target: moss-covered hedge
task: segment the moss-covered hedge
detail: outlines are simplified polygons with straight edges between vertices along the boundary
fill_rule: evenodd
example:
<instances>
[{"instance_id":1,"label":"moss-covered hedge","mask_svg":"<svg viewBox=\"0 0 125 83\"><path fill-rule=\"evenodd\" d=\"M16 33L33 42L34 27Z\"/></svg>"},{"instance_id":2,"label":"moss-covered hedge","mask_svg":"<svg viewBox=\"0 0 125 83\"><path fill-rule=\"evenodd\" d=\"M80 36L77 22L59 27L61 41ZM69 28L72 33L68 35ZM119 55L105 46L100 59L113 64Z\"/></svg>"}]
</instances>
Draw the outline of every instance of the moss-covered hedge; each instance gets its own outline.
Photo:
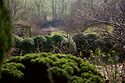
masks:
<instances>
[{"instance_id":1,"label":"moss-covered hedge","mask_svg":"<svg viewBox=\"0 0 125 83\"><path fill-rule=\"evenodd\" d=\"M104 79L98 71L97 73L96 67L92 65L85 61L81 59L71 55L59 54L44 53L41 53L37 54L28 54L24 56L17 56L10 59L4 62L3 66L2 67L2 78L0 81L0 83L104 83Z\"/></svg>"}]
</instances>

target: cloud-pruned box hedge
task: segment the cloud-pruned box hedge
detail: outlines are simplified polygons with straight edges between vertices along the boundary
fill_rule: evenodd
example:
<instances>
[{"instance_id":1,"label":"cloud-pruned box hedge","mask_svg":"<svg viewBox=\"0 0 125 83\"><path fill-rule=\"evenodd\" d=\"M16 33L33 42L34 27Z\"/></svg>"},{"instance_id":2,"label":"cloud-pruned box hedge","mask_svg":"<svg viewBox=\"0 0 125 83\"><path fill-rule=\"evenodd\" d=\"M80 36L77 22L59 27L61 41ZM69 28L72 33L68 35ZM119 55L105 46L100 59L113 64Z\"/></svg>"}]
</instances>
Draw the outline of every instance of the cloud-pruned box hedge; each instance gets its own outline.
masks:
<instances>
[{"instance_id":1,"label":"cloud-pruned box hedge","mask_svg":"<svg viewBox=\"0 0 125 83\"><path fill-rule=\"evenodd\" d=\"M43 36L36 36L32 38L22 38L18 36L14 35L13 35L15 43L14 48L18 49L18 50L13 52L12 55L16 56L19 55L24 55L30 53L34 53L45 52L60 53L71 54L75 54L76 52L76 47L75 43L72 39L68 39L61 35L57 35L47 36L49 35Z\"/></svg>"},{"instance_id":2,"label":"cloud-pruned box hedge","mask_svg":"<svg viewBox=\"0 0 125 83\"><path fill-rule=\"evenodd\" d=\"M48 83L84 83L104 83L104 79L100 73L96 70L95 66L94 66L91 64L90 64L84 60L77 57L71 55L61 54L43 53L37 53L39 54L31 53L33 54L28 54L24 56L16 56L11 58L4 62L3 66L2 67L2 77L0 81L0 83L25 83L23 82L32 83L43 83L41 82Z\"/></svg>"}]
</instances>

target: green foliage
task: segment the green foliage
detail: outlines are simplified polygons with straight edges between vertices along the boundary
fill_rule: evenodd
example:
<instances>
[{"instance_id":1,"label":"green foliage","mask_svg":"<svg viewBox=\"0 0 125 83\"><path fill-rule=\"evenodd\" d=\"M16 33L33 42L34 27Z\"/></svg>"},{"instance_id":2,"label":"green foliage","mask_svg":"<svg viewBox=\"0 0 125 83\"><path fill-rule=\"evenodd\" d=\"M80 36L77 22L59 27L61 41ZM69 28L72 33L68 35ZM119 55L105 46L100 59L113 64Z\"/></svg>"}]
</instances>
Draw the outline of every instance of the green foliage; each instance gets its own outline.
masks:
<instances>
[{"instance_id":1,"label":"green foliage","mask_svg":"<svg viewBox=\"0 0 125 83\"><path fill-rule=\"evenodd\" d=\"M63 43L62 41L61 49L63 53L67 54L71 54L75 55L76 51L76 45L74 41L72 40L74 39L69 39L65 40Z\"/></svg>"},{"instance_id":2,"label":"green foliage","mask_svg":"<svg viewBox=\"0 0 125 83\"><path fill-rule=\"evenodd\" d=\"M27 39L23 39L20 44L20 49L25 53L30 53L34 51L35 47L34 40L31 38L25 38Z\"/></svg>"},{"instance_id":3,"label":"green foliage","mask_svg":"<svg viewBox=\"0 0 125 83\"><path fill-rule=\"evenodd\" d=\"M76 46L74 42L71 38L69 39L68 39L63 36L59 35L47 36L49 35L43 36L37 36L33 38L29 38L23 39L15 35L12 36L14 36L15 44L15 48L19 49L16 51L15 50L13 54L16 55L16 54L19 55L19 54L17 53L21 53L20 55L23 55L28 53L39 52L49 52L58 53L73 54L73 56L76 52Z\"/></svg>"},{"instance_id":4,"label":"green foliage","mask_svg":"<svg viewBox=\"0 0 125 83\"><path fill-rule=\"evenodd\" d=\"M39 51L43 51L44 47L44 45L46 42L47 41L45 37L43 36L37 36L33 38L35 45L35 46Z\"/></svg>"},{"instance_id":5,"label":"green foliage","mask_svg":"<svg viewBox=\"0 0 125 83\"><path fill-rule=\"evenodd\" d=\"M87 79L82 79L82 78L77 76L73 76L71 80L72 80L72 83L85 83Z\"/></svg>"},{"instance_id":6,"label":"green foliage","mask_svg":"<svg viewBox=\"0 0 125 83\"><path fill-rule=\"evenodd\" d=\"M86 58L90 57L91 51L95 52L97 48L98 49L99 49L104 52L109 52L112 47L111 43L102 38L99 37L93 34L88 34L86 35L82 34L78 34L74 36L73 39L76 45L77 51L79 54L83 53L81 54L85 56L82 56Z\"/></svg>"},{"instance_id":7,"label":"green foliage","mask_svg":"<svg viewBox=\"0 0 125 83\"><path fill-rule=\"evenodd\" d=\"M85 59L86 58L90 57L90 55L89 51L92 50L93 50L92 45L92 44L98 37L96 35L90 34L86 35L80 34L78 34L74 36L73 39L76 45L77 52L78 52L80 56L81 52L83 56L84 54Z\"/></svg>"},{"instance_id":8,"label":"green foliage","mask_svg":"<svg viewBox=\"0 0 125 83\"><path fill-rule=\"evenodd\" d=\"M94 43L92 42L96 40L100 38L96 35L92 34L87 34L87 39L88 43L91 43L89 44Z\"/></svg>"},{"instance_id":9,"label":"green foliage","mask_svg":"<svg viewBox=\"0 0 125 83\"><path fill-rule=\"evenodd\" d=\"M45 51L46 52L52 52L52 50L56 48L60 49L60 47L63 41L64 41L64 37L60 35L54 35L52 36L46 36L44 37L48 40L47 41L45 44L45 49L44 47ZM59 52L57 51L56 51L57 53Z\"/></svg>"},{"instance_id":10,"label":"green foliage","mask_svg":"<svg viewBox=\"0 0 125 83\"><path fill-rule=\"evenodd\" d=\"M0 61L2 61L2 59L5 54L9 49L12 45L12 35L11 37L12 33L11 35L11 30L12 24L11 26L11 21L10 17L9 12L5 6L4 4L4 0L0 0Z\"/></svg>"},{"instance_id":11,"label":"green foliage","mask_svg":"<svg viewBox=\"0 0 125 83\"><path fill-rule=\"evenodd\" d=\"M99 79L101 78L98 76L92 76L88 81L87 79L86 83L105 83L103 79Z\"/></svg>"},{"instance_id":12,"label":"green foliage","mask_svg":"<svg viewBox=\"0 0 125 83\"><path fill-rule=\"evenodd\" d=\"M20 48L21 45L20 45L23 39L20 37L16 35L13 35L14 41L14 47L19 48Z\"/></svg>"},{"instance_id":13,"label":"green foliage","mask_svg":"<svg viewBox=\"0 0 125 83\"><path fill-rule=\"evenodd\" d=\"M3 83L6 83L11 82L11 83L15 82L15 80L10 80L12 79L16 79L16 83L17 82L21 82L36 83L40 83L44 81L46 83L50 83L53 79L54 83L66 83L70 81L72 83L83 83L86 81L90 81L87 83L93 83L91 82L100 83L104 83L104 79L99 72L97 72L96 68L92 65L87 62L86 62L81 59L71 55L59 54L44 53L41 53L37 54L28 54L24 56L19 56L13 57L10 59L6 60L2 67L2 79L1 79ZM17 73L18 72L20 73ZM9 79L6 79L7 78Z\"/></svg>"},{"instance_id":14,"label":"green foliage","mask_svg":"<svg viewBox=\"0 0 125 83\"><path fill-rule=\"evenodd\" d=\"M56 34L52 36L51 39L54 44L58 44L59 42L59 44L64 41L64 37L60 35L56 35Z\"/></svg>"},{"instance_id":15,"label":"green foliage","mask_svg":"<svg viewBox=\"0 0 125 83\"><path fill-rule=\"evenodd\" d=\"M101 49L106 48L106 41L102 39L98 39L94 41L92 45L94 49L95 47L95 49L98 48L103 48Z\"/></svg>"},{"instance_id":16,"label":"green foliage","mask_svg":"<svg viewBox=\"0 0 125 83\"><path fill-rule=\"evenodd\" d=\"M47 35L45 36L46 40L44 50L46 52L50 52L53 48L51 38L52 37Z\"/></svg>"},{"instance_id":17,"label":"green foliage","mask_svg":"<svg viewBox=\"0 0 125 83\"><path fill-rule=\"evenodd\" d=\"M6 63L3 65L2 66L1 72L2 70L1 74L3 79L0 80L1 83L4 83L4 80L7 80L9 82L17 83L17 82L20 83L22 82L24 76L24 72L23 74L25 67L24 65L20 63L10 62L11 63ZM18 82L18 81L19 81L20 82Z\"/></svg>"},{"instance_id":18,"label":"green foliage","mask_svg":"<svg viewBox=\"0 0 125 83\"><path fill-rule=\"evenodd\" d=\"M9 77L15 79L13 78L18 79L20 79L24 76L23 71L25 69L24 65L23 65L20 63L10 62L12 63L5 63L2 67L2 74L3 78L7 79L6 78L6 75L8 79L8 75Z\"/></svg>"}]
</instances>

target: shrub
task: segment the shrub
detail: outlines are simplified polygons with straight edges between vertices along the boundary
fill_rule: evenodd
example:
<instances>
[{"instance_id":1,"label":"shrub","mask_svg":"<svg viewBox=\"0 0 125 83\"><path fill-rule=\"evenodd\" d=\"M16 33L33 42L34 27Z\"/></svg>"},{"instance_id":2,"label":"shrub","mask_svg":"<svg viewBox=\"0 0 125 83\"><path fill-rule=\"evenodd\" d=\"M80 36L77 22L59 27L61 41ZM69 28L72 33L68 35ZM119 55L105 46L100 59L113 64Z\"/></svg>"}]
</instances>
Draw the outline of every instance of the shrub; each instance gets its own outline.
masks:
<instances>
[{"instance_id":1,"label":"shrub","mask_svg":"<svg viewBox=\"0 0 125 83\"><path fill-rule=\"evenodd\" d=\"M101 39L98 39L94 41L92 45L94 49L98 48L102 49L101 48L103 49L106 48L106 44L105 40Z\"/></svg>"},{"instance_id":2,"label":"shrub","mask_svg":"<svg viewBox=\"0 0 125 83\"><path fill-rule=\"evenodd\" d=\"M63 36L59 35L54 35L52 36L45 36L47 40L47 42L45 44L45 52L59 53L72 54L76 53L76 46L73 40L72 39L68 39Z\"/></svg>"},{"instance_id":3,"label":"shrub","mask_svg":"<svg viewBox=\"0 0 125 83\"><path fill-rule=\"evenodd\" d=\"M73 39L76 44L77 50L80 51L85 50L85 47L86 49L88 42L87 44L86 38L88 38L84 35L82 34L78 34L74 36ZM83 50L83 48L84 48L84 49Z\"/></svg>"},{"instance_id":4,"label":"shrub","mask_svg":"<svg viewBox=\"0 0 125 83\"><path fill-rule=\"evenodd\" d=\"M76 44L77 48L81 49L80 50L84 49L82 50L89 50L87 49L91 50L92 48L92 44L95 40L99 38L99 37L93 34L89 34L85 35L81 34L78 34L74 36L73 39Z\"/></svg>"},{"instance_id":5,"label":"shrub","mask_svg":"<svg viewBox=\"0 0 125 83\"><path fill-rule=\"evenodd\" d=\"M20 80L21 81L23 79L24 75L23 70L25 69L24 65L23 65L20 63L10 62L12 63L5 63L2 67L2 78L4 78L0 81L8 80L8 83L10 81L11 82L12 80L13 83L17 83L17 79L19 81ZM2 83L4 83L3 81ZM19 83L21 83L20 81Z\"/></svg>"},{"instance_id":6,"label":"shrub","mask_svg":"<svg viewBox=\"0 0 125 83\"><path fill-rule=\"evenodd\" d=\"M26 53L29 53L34 52L35 48L34 40L31 38L27 38L22 40L19 48L23 51L24 55Z\"/></svg>"},{"instance_id":7,"label":"shrub","mask_svg":"<svg viewBox=\"0 0 125 83\"><path fill-rule=\"evenodd\" d=\"M39 51L43 51L45 42L46 42L46 38L43 36L37 36L33 38L35 45L36 49L37 47Z\"/></svg>"},{"instance_id":8,"label":"shrub","mask_svg":"<svg viewBox=\"0 0 125 83\"><path fill-rule=\"evenodd\" d=\"M59 42L59 44L64 41L64 37L60 35L53 35L51 38L51 39L54 44L58 44Z\"/></svg>"},{"instance_id":9,"label":"shrub","mask_svg":"<svg viewBox=\"0 0 125 83\"><path fill-rule=\"evenodd\" d=\"M59 83L69 83L67 82L76 83L83 83L86 81L90 81L87 83L94 83L92 82L99 83L104 83L104 79L98 71L97 73L96 67L92 65L87 62L86 62L81 59L71 55L59 54L44 53L41 53L37 54L28 54L24 56L17 56L10 59L6 61L5 62L2 67L2 83L6 83L10 82L11 83L25 82L30 83L43 83L41 82L48 83L52 83L50 82ZM16 80L11 80L14 79Z\"/></svg>"},{"instance_id":10,"label":"shrub","mask_svg":"<svg viewBox=\"0 0 125 83\"><path fill-rule=\"evenodd\" d=\"M71 54L75 55L76 53L76 45L74 41L72 40L74 39L68 39L63 42L62 43L61 47L61 51L66 54Z\"/></svg>"},{"instance_id":11,"label":"shrub","mask_svg":"<svg viewBox=\"0 0 125 83\"><path fill-rule=\"evenodd\" d=\"M15 35L14 34L15 45L15 49L11 54L15 56L24 54L34 52L46 52L59 53L74 54L76 53L76 46L73 40L72 39L68 39L62 36L58 35L48 36L49 35L43 36L37 36L31 39L32 38L29 38L23 39Z\"/></svg>"},{"instance_id":12,"label":"shrub","mask_svg":"<svg viewBox=\"0 0 125 83\"><path fill-rule=\"evenodd\" d=\"M45 35L46 40L44 48L45 53L46 52L51 52L53 48L52 43L51 36L46 35L46 37Z\"/></svg>"},{"instance_id":13,"label":"shrub","mask_svg":"<svg viewBox=\"0 0 125 83\"><path fill-rule=\"evenodd\" d=\"M20 37L16 35L13 35L14 41L14 47L19 48L20 48L21 45L20 45L23 39Z\"/></svg>"},{"instance_id":14,"label":"shrub","mask_svg":"<svg viewBox=\"0 0 125 83\"><path fill-rule=\"evenodd\" d=\"M65 41L65 38L62 36L58 35L54 35L52 36L45 36L45 37L47 41L45 42L44 51L45 52L51 52L56 53L60 53L59 49L60 50L61 50L61 46L63 41Z\"/></svg>"},{"instance_id":15,"label":"shrub","mask_svg":"<svg viewBox=\"0 0 125 83\"><path fill-rule=\"evenodd\" d=\"M81 56L86 58L90 57L90 55L89 51L94 49L92 49L92 45L93 41L97 39L98 37L92 34L85 35L81 34L78 34L74 36L73 39L76 45L77 52L78 52L80 56L81 54L85 56Z\"/></svg>"},{"instance_id":16,"label":"shrub","mask_svg":"<svg viewBox=\"0 0 125 83\"><path fill-rule=\"evenodd\" d=\"M90 50L94 52L97 50L95 49L99 49L98 48L102 51L104 52L108 52L111 51L109 50L113 48L112 47L111 43L107 41L104 39L92 34L88 34L86 35L82 34L78 34L74 36L73 39L76 44L77 51L79 54L83 53L81 54L85 56L82 56L86 58L90 57L90 52L91 54Z\"/></svg>"},{"instance_id":17,"label":"shrub","mask_svg":"<svg viewBox=\"0 0 125 83\"><path fill-rule=\"evenodd\" d=\"M96 40L100 38L96 35L92 34L87 34L87 40L90 45Z\"/></svg>"}]
</instances>

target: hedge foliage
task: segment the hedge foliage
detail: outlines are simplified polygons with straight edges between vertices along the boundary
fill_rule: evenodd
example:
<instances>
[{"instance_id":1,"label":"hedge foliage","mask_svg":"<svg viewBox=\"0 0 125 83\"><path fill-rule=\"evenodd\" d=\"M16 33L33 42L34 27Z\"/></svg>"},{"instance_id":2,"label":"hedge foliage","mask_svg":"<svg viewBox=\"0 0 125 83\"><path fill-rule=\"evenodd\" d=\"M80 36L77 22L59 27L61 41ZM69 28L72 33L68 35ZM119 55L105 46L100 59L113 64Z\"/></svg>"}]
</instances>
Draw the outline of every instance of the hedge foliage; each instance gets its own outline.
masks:
<instances>
[{"instance_id":1,"label":"hedge foliage","mask_svg":"<svg viewBox=\"0 0 125 83\"><path fill-rule=\"evenodd\" d=\"M43 83L41 82L48 83L70 83L105 83L104 80L104 79L100 73L96 70L95 66L94 66L83 60L74 56L70 55L60 54L44 53L41 53L37 54L28 54L24 56L17 56L13 57L5 62L2 67L2 78L0 81L2 83Z\"/></svg>"},{"instance_id":2,"label":"hedge foliage","mask_svg":"<svg viewBox=\"0 0 125 83\"><path fill-rule=\"evenodd\" d=\"M45 42L47 41L45 37L43 36L37 36L33 38L35 45L36 48L40 49L41 52L44 47Z\"/></svg>"},{"instance_id":3,"label":"hedge foliage","mask_svg":"<svg viewBox=\"0 0 125 83\"><path fill-rule=\"evenodd\" d=\"M28 53L45 52L60 53L72 54L76 52L76 46L73 40L71 38L70 40L64 37L64 36L59 35L47 36L49 35L43 36L38 36L31 38L27 38L23 39L19 37L14 35L15 43L15 48L18 48L21 52L22 50L22 53L23 55Z\"/></svg>"},{"instance_id":4,"label":"hedge foliage","mask_svg":"<svg viewBox=\"0 0 125 83\"><path fill-rule=\"evenodd\" d=\"M16 35L13 35L14 43L14 47L19 48L20 48L22 40L24 40L22 38Z\"/></svg>"},{"instance_id":5,"label":"hedge foliage","mask_svg":"<svg viewBox=\"0 0 125 83\"><path fill-rule=\"evenodd\" d=\"M27 38L23 40L22 40L20 48L26 53L30 53L34 51L35 49L35 44L33 39L31 38Z\"/></svg>"},{"instance_id":6,"label":"hedge foliage","mask_svg":"<svg viewBox=\"0 0 125 83\"><path fill-rule=\"evenodd\" d=\"M86 35L82 34L78 34L74 36L73 39L76 45L77 51L80 55L81 52L83 56L84 54L84 57L88 58L90 54L90 50L91 51L95 52L96 49L99 49L104 52L109 52L112 47L111 43L110 43L106 41L105 40L105 39L99 37L93 34L88 34Z\"/></svg>"}]
</instances>

